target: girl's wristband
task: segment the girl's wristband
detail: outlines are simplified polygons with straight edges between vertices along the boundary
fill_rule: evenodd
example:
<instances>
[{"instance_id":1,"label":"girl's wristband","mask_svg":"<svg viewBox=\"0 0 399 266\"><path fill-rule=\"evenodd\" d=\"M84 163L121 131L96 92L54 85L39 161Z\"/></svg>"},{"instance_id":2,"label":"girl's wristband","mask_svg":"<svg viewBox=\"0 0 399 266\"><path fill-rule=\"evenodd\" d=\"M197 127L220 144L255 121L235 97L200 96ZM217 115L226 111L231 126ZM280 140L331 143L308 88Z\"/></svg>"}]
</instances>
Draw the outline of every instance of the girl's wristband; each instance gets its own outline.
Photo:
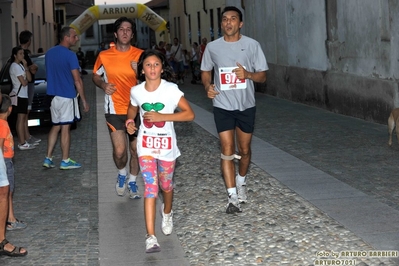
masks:
<instances>
[{"instance_id":1,"label":"girl's wristband","mask_svg":"<svg viewBox=\"0 0 399 266\"><path fill-rule=\"evenodd\" d=\"M128 124L133 123L135 123L133 119L128 119L127 121L126 119L125 126L127 129L128 125Z\"/></svg>"}]
</instances>

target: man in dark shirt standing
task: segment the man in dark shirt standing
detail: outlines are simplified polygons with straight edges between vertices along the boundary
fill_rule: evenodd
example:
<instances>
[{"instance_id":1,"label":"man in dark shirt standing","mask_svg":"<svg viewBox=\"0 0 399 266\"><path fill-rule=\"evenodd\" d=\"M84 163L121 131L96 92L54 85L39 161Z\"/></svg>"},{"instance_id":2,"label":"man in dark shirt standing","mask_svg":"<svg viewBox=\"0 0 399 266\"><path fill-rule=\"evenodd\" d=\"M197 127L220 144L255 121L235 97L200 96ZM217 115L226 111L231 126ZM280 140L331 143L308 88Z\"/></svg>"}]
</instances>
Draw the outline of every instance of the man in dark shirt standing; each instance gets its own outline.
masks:
<instances>
[{"instance_id":1,"label":"man in dark shirt standing","mask_svg":"<svg viewBox=\"0 0 399 266\"><path fill-rule=\"evenodd\" d=\"M81 48L82 47L79 47L77 52L76 53L79 63L79 65L81 69L81 73L85 75L86 74L88 74L87 71L84 70L85 66L85 57L84 53Z\"/></svg>"}]
</instances>

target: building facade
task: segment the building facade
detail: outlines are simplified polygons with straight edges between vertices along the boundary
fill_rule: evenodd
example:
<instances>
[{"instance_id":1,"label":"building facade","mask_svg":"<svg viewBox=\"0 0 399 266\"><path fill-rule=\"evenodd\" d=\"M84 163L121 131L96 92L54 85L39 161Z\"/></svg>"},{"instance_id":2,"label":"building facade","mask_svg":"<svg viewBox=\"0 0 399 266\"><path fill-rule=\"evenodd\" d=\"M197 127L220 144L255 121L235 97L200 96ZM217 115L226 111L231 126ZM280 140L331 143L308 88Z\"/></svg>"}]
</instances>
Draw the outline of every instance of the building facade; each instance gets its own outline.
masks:
<instances>
[{"instance_id":1,"label":"building facade","mask_svg":"<svg viewBox=\"0 0 399 266\"><path fill-rule=\"evenodd\" d=\"M385 123L391 109L399 106L399 44L399 29L395 26L399 20L399 5L394 1L361 0L361 5L356 1L334 0L201 0L153 0L146 4L168 22L169 31L166 41L170 43L176 36L187 50L193 42L199 42L204 37L211 41L221 36L220 25L220 12L226 5L234 5L242 10L244 17L242 33L257 40L261 45L269 64L266 84L257 84L257 90L278 97L326 109L330 111L380 123ZM56 43L56 34L60 19L59 12L55 15L54 11L64 9L65 26L80 13L72 14L67 5L72 2L84 6L91 5L91 0L0 0L0 66L10 56L11 48L18 44L18 34L23 30L33 31L34 37L31 49L33 53L41 46L45 51ZM85 52L95 50L105 34L109 33L108 25L93 25L92 30L81 34L81 44ZM150 43L165 40L165 36L155 35L144 23L137 24L137 45L144 48L149 47Z\"/></svg>"},{"instance_id":2,"label":"building facade","mask_svg":"<svg viewBox=\"0 0 399 266\"><path fill-rule=\"evenodd\" d=\"M171 39L177 37L185 48L188 49L193 42L201 43L201 39L205 37L209 41L211 41L223 35L222 34L220 27L221 18L220 17L221 10L225 7L228 1L224 0L201 1L185 0L169 0L169 12L170 34Z\"/></svg>"},{"instance_id":3,"label":"building facade","mask_svg":"<svg viewBox=\"0 0 399 266\"><path fill-rule=\"evenodd\" d=\"M54 16L54 0L0 0L0 66L2 66L8 59L10 57L12 48L20 44L18 38L20 31L28 30L33 33L33 37L30 49L32 53L37 53L38 48L42 48L45 51L56 43L56 26Z\"/></svg>"},{"instance_id":4,"label":"building facade","mask_svg":"<svg viewBox=\"0 0 399 266\"><path fill-rule=\"evenodd\" d=\"M330 111L380 123L385 123L392 108L399 107L399 88L398 84L399 72L399 29L395 26L399 20L399 5L394 1L383 0L379 1L368 0L360 1L328 0L324 1L314 0L229 0L222 1L212 0L194 1L188 0L169 0L170 38L178 37L186 48L194 41L199 41L203 35L209 41L221 35L218 29L220 20L219 15L224 6L233 5L241 9L244 16L244 25L241 32L246 35L255 39L261 44L269 65L266 84L257 84L257 90L278 97L326 109Z\"/></svg>"},{"instance_id":5,"label":"building facade","mask_svg":"<svg viewBox=\"0 0 399 266\"><path fill-rule=\"evenodd\" d=\"M312 0L301 1L291 0L276 0L252 1L238 1L244 3L246 33L260 42L266 55L269 65L267 86L263 86L259 89L274 96L326 109L330 111L371 121L385 124L392 108L399 106L398 80L399 76L399 30L396 26L399 21L399 4L395 1L383 0L379 1L367 0L358 1L328 0L324 1Z\"/></svg>"}]
</instances>

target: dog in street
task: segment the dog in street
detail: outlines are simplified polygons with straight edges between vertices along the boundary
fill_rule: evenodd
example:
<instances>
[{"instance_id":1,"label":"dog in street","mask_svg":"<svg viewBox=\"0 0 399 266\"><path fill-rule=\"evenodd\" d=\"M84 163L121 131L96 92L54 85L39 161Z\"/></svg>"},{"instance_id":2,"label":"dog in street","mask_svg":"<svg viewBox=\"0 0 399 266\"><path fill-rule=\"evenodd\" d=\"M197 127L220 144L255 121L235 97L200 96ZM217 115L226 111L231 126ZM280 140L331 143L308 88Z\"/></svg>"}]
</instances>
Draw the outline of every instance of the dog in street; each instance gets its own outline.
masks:
<instances>
[{"instance_id":1,"label":"dog in street","mask_svg":"<svg viewBox=\"0 0 399 266\"><path fill-rule=\"evenodd\" d=\"M388 145L391 146L392 144L392 134L394 129L396 129L396 135L399 143L399 108L396 108L392 110L390 115L388 119L388 128L389 138Z\"/></svg>"}]
</instances>

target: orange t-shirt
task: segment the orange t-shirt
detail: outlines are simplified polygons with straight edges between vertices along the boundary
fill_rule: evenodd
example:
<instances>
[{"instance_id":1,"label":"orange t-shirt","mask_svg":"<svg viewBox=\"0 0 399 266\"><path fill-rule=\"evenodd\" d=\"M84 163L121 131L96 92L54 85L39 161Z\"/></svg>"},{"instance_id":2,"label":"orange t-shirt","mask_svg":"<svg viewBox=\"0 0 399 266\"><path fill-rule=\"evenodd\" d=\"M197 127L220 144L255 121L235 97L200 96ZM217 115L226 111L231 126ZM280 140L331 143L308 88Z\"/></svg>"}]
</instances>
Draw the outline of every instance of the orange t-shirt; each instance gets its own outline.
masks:
<instances>
[{"instance_id":1,"label":"orange t-shirt","mask_svg":"<svg viewBox=\"0 0 399 266\"><path fill-rule=\"evenodd\" d=\"M10 129L7 121L3 119L0 119L0 139L4 139L3 150L3 151L4 158L13 158L14 156L14 141L13 136Z\"/></svg>"},{"instance_id":2,"label":"orange t-shirt","mask_svg":"<svg viewBox=\"0 0 399 266\"><path fill-rule=\"evenodd\" d=\"M116 48L110 48L99 53L93 69L93 73L102 76L105 82L115 84L116 92L111 95L105 95L105 113L110 114L117 114L126 115L130 100L130 91L133 86L137 85L137 78L131 64L134 61L138 63L142 50L135 47L131 46L129 50L125 52L118 51Z\"/></svg>"}]
</instances>

